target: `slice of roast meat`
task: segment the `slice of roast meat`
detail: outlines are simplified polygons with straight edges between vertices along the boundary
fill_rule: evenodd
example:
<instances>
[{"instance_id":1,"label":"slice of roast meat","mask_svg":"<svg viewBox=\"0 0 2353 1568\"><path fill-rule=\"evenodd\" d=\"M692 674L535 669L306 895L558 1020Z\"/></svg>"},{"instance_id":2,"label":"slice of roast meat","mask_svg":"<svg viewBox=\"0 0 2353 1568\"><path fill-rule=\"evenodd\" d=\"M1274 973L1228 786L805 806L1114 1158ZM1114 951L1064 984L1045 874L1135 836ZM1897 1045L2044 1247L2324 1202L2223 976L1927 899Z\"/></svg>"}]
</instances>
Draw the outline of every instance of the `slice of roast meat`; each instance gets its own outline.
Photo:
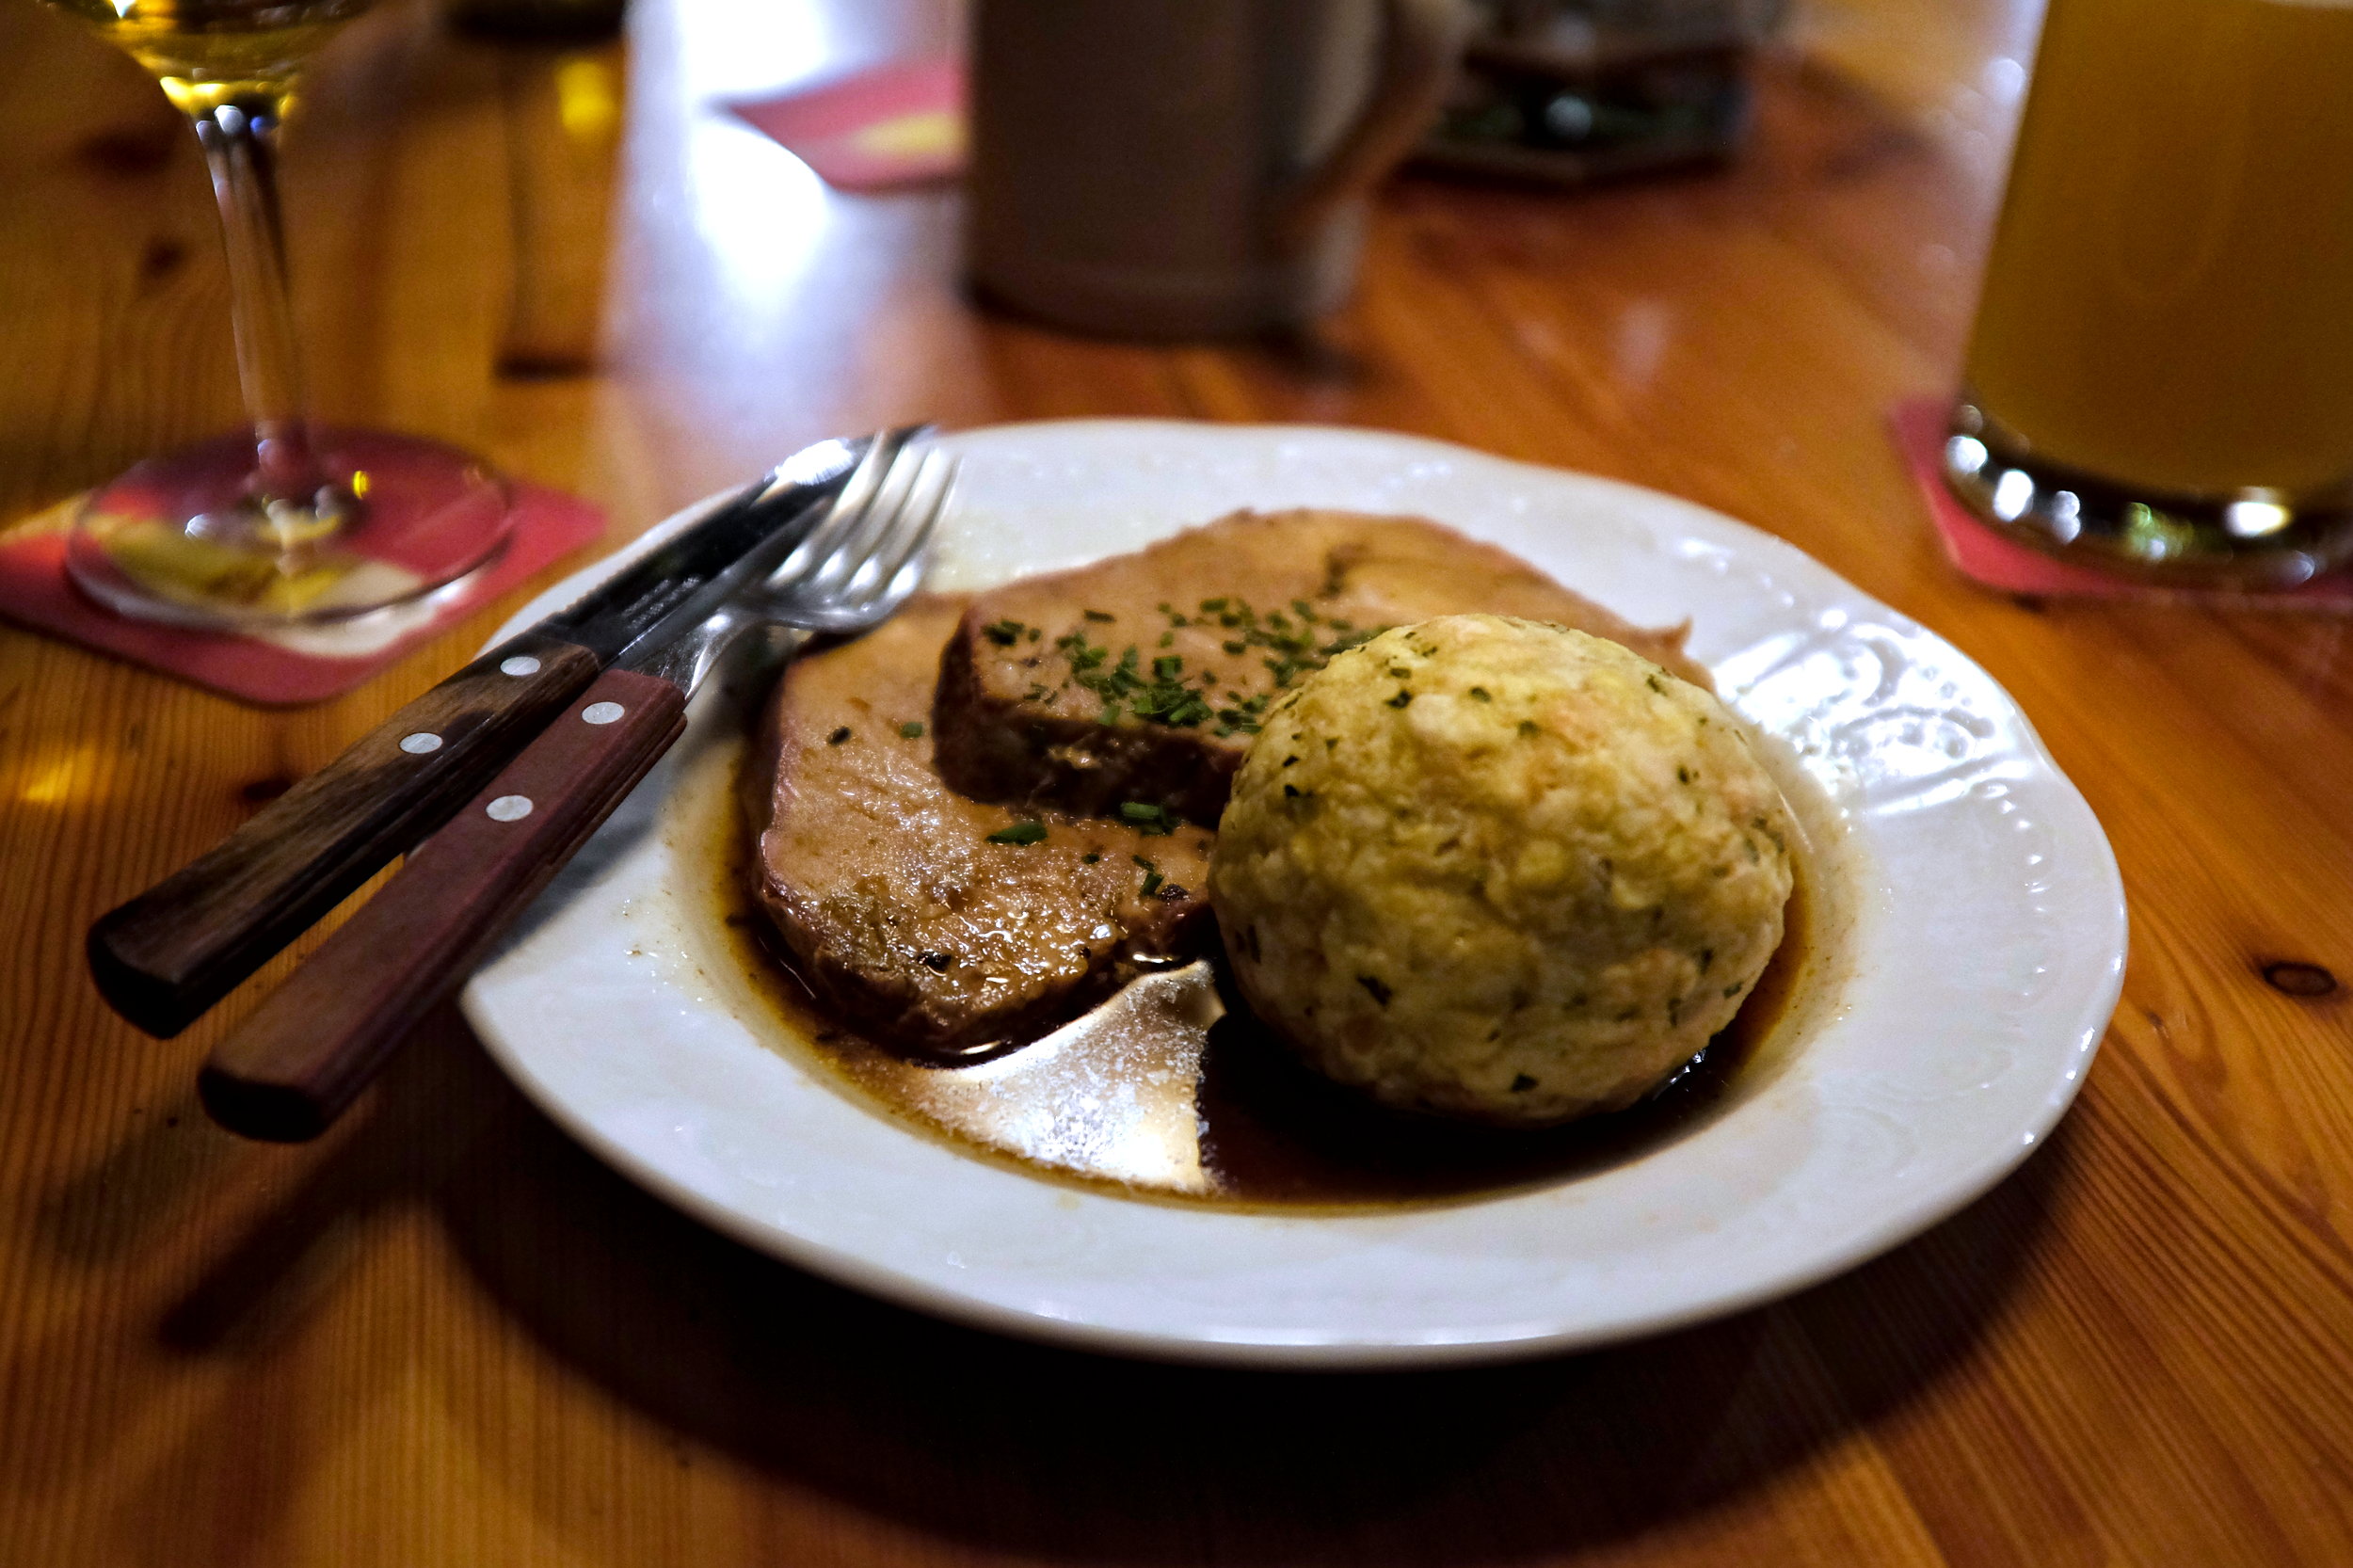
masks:
<instances>
[{"instance_id":1,"label":"slice of roast meat","mask_svg":"<svg viewBox=\"0 0 2353 1568\"><path fill-rule=\"evenodd\" d=\"M1644 631L1563 587L1510 553L1424 520L1302 509L1264 515L1243 512L1088 567L1020 580L974 598L943 654L934 714L941 775L959 791L981 799L1044 802L1099 816L1153 807L1214 826L1260 715L1273 699L1345 647L1386 628L1446 614L1484 610L1565 625L1616 641L1705 688L1708 675L1682 651L1684 630Z\"/></svg>"},{"instance_id":2,"label":"slice of roast meat","mask_svg":"<svg viewBox=\"0 0 2353 1568\"><path fill-rule=\"evenodd\" d=\"M1204 893L1210 837L1190 825L1160 833L1065 813L978 803L946 788L933 767L932 700L942 651L966 600L927 595L868 635L795 662L778 683L745 785L758 844L757 894L782 937L793 968L825 1005L887 1042L920 1052L952 1053L1039 1033L1105 996L1151 959L1187 955L1213 934Z\"/></svg>"}]
</instances>

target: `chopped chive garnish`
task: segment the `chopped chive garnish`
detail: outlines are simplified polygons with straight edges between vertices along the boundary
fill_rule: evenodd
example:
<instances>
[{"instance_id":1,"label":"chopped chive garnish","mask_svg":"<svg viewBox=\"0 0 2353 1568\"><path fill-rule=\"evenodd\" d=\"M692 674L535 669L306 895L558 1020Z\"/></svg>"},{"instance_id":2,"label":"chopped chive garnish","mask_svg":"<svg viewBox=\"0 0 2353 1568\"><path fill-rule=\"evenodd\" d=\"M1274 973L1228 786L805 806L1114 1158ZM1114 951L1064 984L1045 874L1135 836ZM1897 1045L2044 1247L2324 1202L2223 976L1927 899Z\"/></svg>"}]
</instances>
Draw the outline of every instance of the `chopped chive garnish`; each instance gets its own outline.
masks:
<instances>
[{"instance_id":1,"label":"chopped chive garnish","mask_svg":"<svg viewBox=\"0 0 2353 1568\"><path fill-rule=\"evenodd\" d=\"M1120 812L1121 819L1147 836L1163 836L1173 833L1178 820L1161 805L1130 801L1122 803Z\"/></svg>"},{"instance_id":2,"label":"chopped chive garnish","mask_svg":"<svg viewBox=\"0 0 2353 1568\"><path fill-rule=\"evenodd\" d=\"M1271 693L1245 701L1229 692L1225 709L1216 708L1197 686L1211 689L1219 683L1214 671L1185 675L1183 656L1160 654L1146 662L1138 648L1130 645L1114 659L1112 648L1093 643L1083 628L1056 637L1053 645L1068 661L1071 680L1101 701L1103 722L1114 723L1125 713L1141 722L1188 729L1214 722L1216 734L1255 733ZM1320 645L1323 632L1339 631L1346 623L1322 621L1320 632L1311 608L1295 619L1279 612L1261 617L1247 602L1229 596L1201 600L1201 608L1232 632L1221 646L1230 654L1242 655L1257 648L1277 690L1321 667L1335 655L1378 633L1376 628ZM1087 621L1109 622L1114 617L1099 610L1081 611ZM1187 616L1164 610L1172 626L1188 625ZM1173 632L1160 634L1157 648L1173 647ZM1034 639L1035 629L1019 628Z\"/></svg>"}]
</instances>

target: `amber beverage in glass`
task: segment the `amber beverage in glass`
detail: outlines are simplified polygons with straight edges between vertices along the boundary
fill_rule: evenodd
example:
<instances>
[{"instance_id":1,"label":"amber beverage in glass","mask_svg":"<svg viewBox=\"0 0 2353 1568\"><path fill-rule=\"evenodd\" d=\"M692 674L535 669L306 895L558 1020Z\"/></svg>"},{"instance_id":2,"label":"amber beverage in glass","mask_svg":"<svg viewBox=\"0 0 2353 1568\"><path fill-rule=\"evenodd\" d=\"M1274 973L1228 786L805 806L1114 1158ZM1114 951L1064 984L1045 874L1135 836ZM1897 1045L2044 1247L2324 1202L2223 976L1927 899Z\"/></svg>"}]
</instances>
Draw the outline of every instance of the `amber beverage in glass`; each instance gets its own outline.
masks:
<instances>
[{"instance_id":1,"label":"amber beverage in glass","mask_svg":"<svg viewBox=\"0 0 2353 1568\"><path fill-rule=\"evenodd\" d=\"M1986 521L2043 551L2182 584L2295 584L2353 554L2353 0L2051 0L1945 456L1947 483Z\"/></svg>"},{"instance_id":2,"label":"amber beverage in glass","mask_svg":"<svg viewBox=\"0 0 2353 1568\"><path fill-rule=\"evenodd\" d=\"M503 549L513 517L506 485L479 459L428 440L380 432L314 427L306 417L287 294L275 168L277 131L305 61L342 24L368 8L369 0L50 0L144 65L192 123L204 152L221 218L230 273L236 358L250 426L195 448L147 460L87 496L68 543L67 568L84 592L123 614L209 628L273 628L349 619L417 601L477 571Z\"/></svg>"}]
</instances>

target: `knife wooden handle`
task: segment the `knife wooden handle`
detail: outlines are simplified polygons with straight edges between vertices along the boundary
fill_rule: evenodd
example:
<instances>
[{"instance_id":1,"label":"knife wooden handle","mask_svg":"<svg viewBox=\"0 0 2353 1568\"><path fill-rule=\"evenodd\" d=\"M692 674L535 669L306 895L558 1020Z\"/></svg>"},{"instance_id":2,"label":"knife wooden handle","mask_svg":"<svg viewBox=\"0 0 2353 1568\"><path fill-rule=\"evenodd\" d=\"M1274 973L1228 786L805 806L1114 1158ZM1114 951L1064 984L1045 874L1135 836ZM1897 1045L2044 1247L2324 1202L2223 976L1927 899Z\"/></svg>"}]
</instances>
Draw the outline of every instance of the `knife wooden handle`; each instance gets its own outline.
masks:
<instances>
[{"instance_id":1,"label":"knife wooden handle","mask_svg":"<svg viewBox=\"0 0 2353 1568\"><path fill-rule=\"evenodd\" d=\"M101 995L128 1020L158 1037L176 1034L392 858L415 847L597 677L600 661L589 649L543 634L526 633L500 645L416 699L319 772L301 781L199 859L99 920L89 930L86 952Z\"/></svg>"},{"instance_id":2,"label":"knife wooden handle","mask_svg":"<svg viewBox=\"0 0 2353 1568\"><path fill-rule=\"evenodd\" d=\"M683 728L684 695L670 681L624 670L610 670L426 843L213 1053L199 1077L200 1096L216 1123L248 1137L287 1142L307 1140L324 1131L387 1062L416 1022L455 991L481 957L678 738Z\"/></svg>"}]
</instances>

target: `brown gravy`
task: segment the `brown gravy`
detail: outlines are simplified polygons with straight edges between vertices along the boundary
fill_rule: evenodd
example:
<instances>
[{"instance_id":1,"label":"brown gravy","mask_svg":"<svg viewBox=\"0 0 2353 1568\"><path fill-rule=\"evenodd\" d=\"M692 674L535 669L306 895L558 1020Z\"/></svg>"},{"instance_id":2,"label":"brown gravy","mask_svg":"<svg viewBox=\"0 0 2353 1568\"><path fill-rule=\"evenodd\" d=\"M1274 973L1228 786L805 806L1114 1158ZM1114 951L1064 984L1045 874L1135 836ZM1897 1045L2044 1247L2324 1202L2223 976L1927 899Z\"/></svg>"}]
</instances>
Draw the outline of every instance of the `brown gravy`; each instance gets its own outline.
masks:
<instances>
[{"instance_id":1,"label":"brown gravy","mask_svg":"<svg viewBox=\"0 0 2353 1568\"><path fill-rule=\"evenodd\" d=\"M1394 1112L1364 1100L1305 1069L1225 984L1210 961L1145 977L1084 1016L1032 1044L959 1065L916 1060L826 1018L766 940L771 927L751 898L748 834L738 826L717 893L733 953L775 1012L782 1032L877 1108L963 1148L1032 1172L1147 1196L1229 1207L1345 1208L1437 1204L1566 1180L1638 1159L1707 1124L1783 1020L1813 952L1808 872L1800 864L1782 944L1732 1024L1659 1090L1631 1110L1540 1131L1509 1131Z\"/></svg>"}]
</instances>

